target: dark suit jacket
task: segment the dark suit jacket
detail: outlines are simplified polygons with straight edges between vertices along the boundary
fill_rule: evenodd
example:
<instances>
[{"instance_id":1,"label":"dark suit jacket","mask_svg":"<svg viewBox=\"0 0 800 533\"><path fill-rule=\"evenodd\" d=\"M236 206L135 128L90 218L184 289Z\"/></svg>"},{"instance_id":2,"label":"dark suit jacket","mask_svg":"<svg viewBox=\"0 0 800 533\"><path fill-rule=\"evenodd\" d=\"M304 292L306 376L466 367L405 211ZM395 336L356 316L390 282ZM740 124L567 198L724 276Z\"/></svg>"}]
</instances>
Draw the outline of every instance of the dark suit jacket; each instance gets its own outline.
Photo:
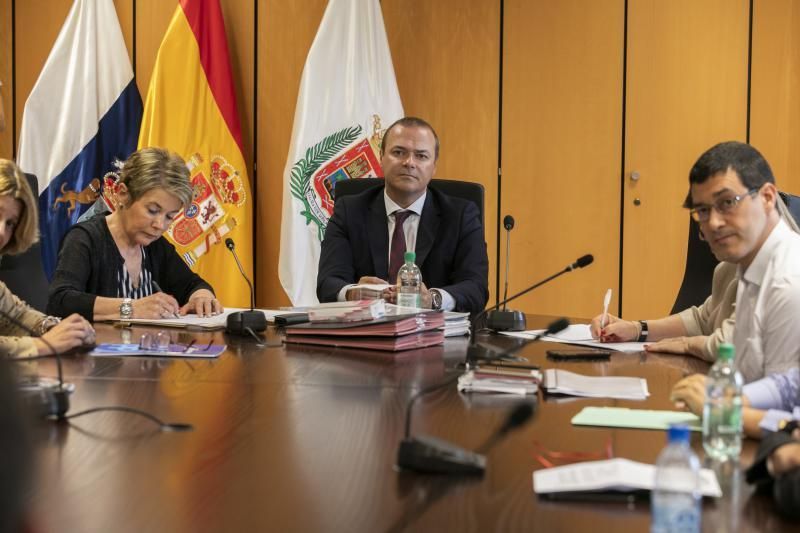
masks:
<instances>
[{"instance_id":1,"label":"dark suit jacket","mask_svg":"<svg viewBox=\"0 0 800 533\"><path fill-rule=\"evenodd\" d=\"M420 220L416 244L416 263L420 267L426 287L446 290L456 301L455 310L476 313L484 309L488 299L488 259L483 229L477 207L472 202L448 196L433 188L429 188ZM339 291L346 285L355 283L363 276L375 276L388 280L389 233L383 191L384 187L375 187L356 195L344 196L336 201L333 215L328 224L322 244L317 282L317 296L321 302L336 301Z\"/></svg>"}]
</instances>

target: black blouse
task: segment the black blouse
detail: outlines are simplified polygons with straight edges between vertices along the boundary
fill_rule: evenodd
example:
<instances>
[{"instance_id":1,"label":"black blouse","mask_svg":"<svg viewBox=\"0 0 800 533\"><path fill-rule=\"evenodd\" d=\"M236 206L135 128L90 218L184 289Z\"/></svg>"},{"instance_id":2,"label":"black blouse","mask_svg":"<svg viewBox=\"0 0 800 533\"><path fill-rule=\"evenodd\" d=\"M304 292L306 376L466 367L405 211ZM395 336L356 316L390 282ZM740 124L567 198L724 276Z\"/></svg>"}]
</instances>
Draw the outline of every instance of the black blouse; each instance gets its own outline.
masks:
<instances>
[{"instance_id":1,"label":"black blouse","mask_svg":"<svg viewBox=\"0 0 800 533\"><path fill-rule=\"evenodd\" d=\"M125 287L132 287L124 266L124 261L111 234L106 221L106 215L102 214L74 226L65 235L59 253L57 267L50 286L47 313L56 316L65 316L77 312L89 320L93 320L93 308L97 296L115 298L145 296L154 293L153 280L166 293L175 297L182 307L193 293L199 289L214 290L200 276L191 271L175 250L174 246L163 237L142 248L142 273L138 294L129 292Z\"/></svg>"}]
</instances>

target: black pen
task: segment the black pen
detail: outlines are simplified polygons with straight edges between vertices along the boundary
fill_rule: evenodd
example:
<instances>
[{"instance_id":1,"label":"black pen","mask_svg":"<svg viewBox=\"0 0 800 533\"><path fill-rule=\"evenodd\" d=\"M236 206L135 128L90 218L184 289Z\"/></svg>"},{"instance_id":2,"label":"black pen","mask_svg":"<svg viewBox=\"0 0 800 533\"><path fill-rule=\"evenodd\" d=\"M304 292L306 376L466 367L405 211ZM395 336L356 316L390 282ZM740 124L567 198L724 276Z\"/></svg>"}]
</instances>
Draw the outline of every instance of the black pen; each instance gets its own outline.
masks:
<instances>
[{"instance_id":1,"label":"black pen","mask_svg":"<svg viewBox=\"0 0 800 533\"><path fill-rule=\"evenodd\" d=\"M498 368L516 369L537 370L541 370L541 367L537 365L515 365L495 363L491 363L484 366L490 366Z\"/></svg>"},{"instance_id":2,"label":"black pen","mask_svg":"<svg viewBox=\"0 0 800 533\"><path fill-rule=\"evenodd\" d=\"M154 289L154 292L164 292L159 285L155 280L152 280L151 283L152 289ZM176 318L181 318L181 316L177 313L173 313L173 317Z\"/></svg>"}]
</instances>

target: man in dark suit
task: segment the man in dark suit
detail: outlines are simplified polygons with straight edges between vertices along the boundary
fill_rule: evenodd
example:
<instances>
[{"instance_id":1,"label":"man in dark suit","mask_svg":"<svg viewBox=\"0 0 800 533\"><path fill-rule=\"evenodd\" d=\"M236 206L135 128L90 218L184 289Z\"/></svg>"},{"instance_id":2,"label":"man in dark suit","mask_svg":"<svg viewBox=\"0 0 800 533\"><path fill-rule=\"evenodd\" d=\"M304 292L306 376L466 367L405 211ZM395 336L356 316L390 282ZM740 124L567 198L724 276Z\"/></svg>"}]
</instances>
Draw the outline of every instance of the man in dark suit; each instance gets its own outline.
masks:
<instances>
[{"instance_id":1,"label":"man in dark suit","mask_svg":"<svg viewBox=\"0 0 800 533\"><path fill-rule=\"evenodd\" d=\"M421 270L424 284L422 298L423 306L476 313L484 309L488 298L488 261L483 228L478 209L472 202L448 196L428 186L435 170L439 152L438 136L426 121L414 117L406 117L392 124L385 132L381 149L381 162L386 186L372 188L358 195L343 197L337 200L322 243L317 282L317 296L321 302L339 301L358 298L358 291L352 290L359 284L394 284L404 251L415 251L417 264ZM393 285L384 291L384 297L392 302L396 298Z\"/></svg>"}]
</instances>

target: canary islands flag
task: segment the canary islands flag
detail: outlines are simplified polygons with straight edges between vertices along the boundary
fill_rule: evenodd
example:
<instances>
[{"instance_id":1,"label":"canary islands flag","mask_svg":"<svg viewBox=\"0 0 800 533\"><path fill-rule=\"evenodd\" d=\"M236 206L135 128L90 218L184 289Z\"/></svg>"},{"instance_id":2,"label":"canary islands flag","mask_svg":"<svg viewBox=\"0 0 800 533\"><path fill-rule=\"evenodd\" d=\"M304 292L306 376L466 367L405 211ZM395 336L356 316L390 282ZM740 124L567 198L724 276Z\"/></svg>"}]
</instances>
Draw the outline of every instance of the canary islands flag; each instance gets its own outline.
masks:
<instances>
[{"instance_id":1,"label":"canary islands flag","mask_svg":"<svg viewBox=\"0 0 800 533\"><path fill-rule=\"evenodd\" d=\"M218 0L181 0L172 18L160 47L147 94L138 147L156 146L169 149L181 155L190 167L193 190L192 204L173 221L166 235L189 266L213 286L217 295L225 306L247 307L251 301L247 283L237 274L234 259L224 245L225 239L232 238L246 273L252 278L252 218L249 181L243 154L241 128L238 116L223 17Z\"/></svg>"},{"instance_id":2,"label":"canary islands flag","mask_svg":"<svg viewBox=\"0 0 800 533\"><path fill-rule=\"evenodd\" d=\"M142 105L114 5L112 0L76 0L67 16L54 45L24 107L17 163L26 172L36 175L38 179L42 260L45 273L51 278L55 268L60 241L66 231L99 197L104 174L116 170L115 161L126 159L135 149L142 112Z\"/></svg>"}]
</instances>

